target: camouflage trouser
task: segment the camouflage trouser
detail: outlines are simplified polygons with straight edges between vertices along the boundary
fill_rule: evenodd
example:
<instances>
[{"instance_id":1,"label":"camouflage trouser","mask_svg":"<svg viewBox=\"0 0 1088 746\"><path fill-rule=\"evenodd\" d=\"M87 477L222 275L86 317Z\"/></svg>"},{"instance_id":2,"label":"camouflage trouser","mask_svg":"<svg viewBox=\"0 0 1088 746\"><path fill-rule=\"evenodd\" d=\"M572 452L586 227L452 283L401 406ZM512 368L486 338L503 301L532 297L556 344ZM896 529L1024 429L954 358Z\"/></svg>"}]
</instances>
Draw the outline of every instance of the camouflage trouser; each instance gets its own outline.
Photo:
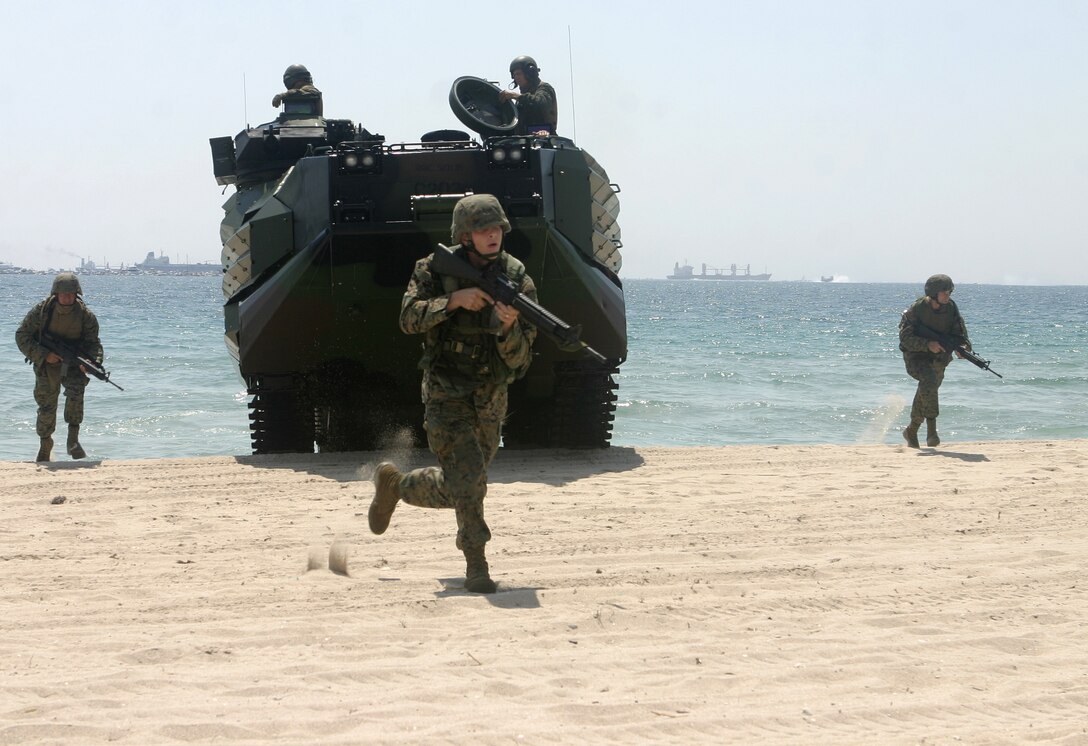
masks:
<instances>
[{"instance_id":1,"label":"camouflage trouser","mask_svg":"<svg viewBox=\"0 0 1088 746\"><path fill-rule=\"evenodd\" d=\"M948 362L936 356L923 356L905 355L906 372L918 383L911 410L911 421L919 422L924 419L937 418L939 414L939 406L938 391L943 379Z\"/></svg>"},{"instance_id":2,"label":"camouflage trouser","mask_svg":"<svg viewBox=\"0 0 1088 746\"><path fill-rule=\"evenodd\" d=\"M400 486L402 502L421 507L454 509L458 527L456 545L461 550L485 546L492 536L484 518L483 502L487 491L487 470L498 449L502 423L507 407L507 388L505 383L480 385L469 398L428 397L425 406L425 425L430 449L437 455L440 466L417 469L406 474Z\"/></svg>"},{"instance_id":3,"label":"camouflage trouser","mask_svg":"<svg viewBox=\"0 0 1088 746\"><path fill-rule=\"evenodd\" d=\"M44 365L36 371L34 397L38 406L36 428L39 437L44 438L52 435L56 428L57 410L60 391L63 384L65 396L64 421L70 425L78 425L82 423L84 412L84 393L89 379L75 366L69 366L63 378L61 373L62 365L57 363Z\"/></svg>"}]
</instances>

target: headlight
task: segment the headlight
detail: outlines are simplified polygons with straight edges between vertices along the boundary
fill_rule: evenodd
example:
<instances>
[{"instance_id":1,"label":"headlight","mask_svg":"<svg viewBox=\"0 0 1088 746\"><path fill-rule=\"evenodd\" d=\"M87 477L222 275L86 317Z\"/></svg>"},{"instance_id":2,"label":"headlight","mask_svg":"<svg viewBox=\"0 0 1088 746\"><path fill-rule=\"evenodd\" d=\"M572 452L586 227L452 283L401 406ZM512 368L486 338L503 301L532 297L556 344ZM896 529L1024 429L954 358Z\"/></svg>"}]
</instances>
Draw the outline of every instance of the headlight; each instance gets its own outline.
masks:
<instances>
[{"instance_id":1,"label":"headlight","mask_svg":"<svg viewBox=\"0 0 1088 746\"><path fill-rule=\"evenodd\" d=\"M381 153L380 148L364 147L353 147L346 145L336 152L339 159L339 171L343 174L372 174L381 173L382 167Z\"/></svg>"},{"instance_id":2,"label":"headlight","mask_svg":"<svg viewBox=\"0 0 1088 746\"><path fill-rule=\"evenodd\" d=\"M529 166L529 154L525 142L521 140L506 140L492 146L489 152L489 166L493 168L512 168Z\"/></svg>"}]
</instances>

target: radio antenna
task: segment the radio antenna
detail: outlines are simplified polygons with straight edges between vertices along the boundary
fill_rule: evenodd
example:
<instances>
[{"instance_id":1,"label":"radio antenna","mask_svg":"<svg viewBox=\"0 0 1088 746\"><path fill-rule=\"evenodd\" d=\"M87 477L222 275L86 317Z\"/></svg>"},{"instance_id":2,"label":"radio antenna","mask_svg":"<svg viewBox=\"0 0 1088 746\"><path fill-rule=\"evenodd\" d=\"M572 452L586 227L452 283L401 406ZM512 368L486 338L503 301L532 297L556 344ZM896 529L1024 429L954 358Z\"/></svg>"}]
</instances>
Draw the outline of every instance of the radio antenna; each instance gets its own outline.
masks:
<instances>
[{"instance_id":1,"label":"radio antenna","mask_svg":"<svg viewBox=\"0 0 1088 746\"><path fill-rule=\"evenodd\" d=\"M245 72L243 72L243 100L244 122L244 129L248 129L248 107L247 109L248 102L247 98L246 77Z\"/></svg>"},{"instance_id":2,"label":"radio antenna","mask_svg":"<svg viewBox=\"0 0 1088 746\"><path fill-rule=\"evenodd\" d=\"M572 111L572 139L577 141L576 126L576 113L575 102L574 79L574 74L571 39L571 29L568 24L568 61L570 72L571 109Z\"/></svg>"}]
</instances>

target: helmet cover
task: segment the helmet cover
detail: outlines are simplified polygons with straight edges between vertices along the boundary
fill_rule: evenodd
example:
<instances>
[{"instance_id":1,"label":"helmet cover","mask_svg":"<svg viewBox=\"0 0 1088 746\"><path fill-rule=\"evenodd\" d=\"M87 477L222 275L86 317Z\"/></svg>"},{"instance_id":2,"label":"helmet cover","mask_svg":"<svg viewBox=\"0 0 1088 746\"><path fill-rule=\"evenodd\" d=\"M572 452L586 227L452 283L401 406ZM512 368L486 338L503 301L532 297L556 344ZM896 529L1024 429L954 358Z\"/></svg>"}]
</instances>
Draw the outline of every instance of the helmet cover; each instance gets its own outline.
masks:
<instances>
[{"instance_id":1,"label":"helmet cover","mask_svg":"<svg viewBox=\"0 0 1088 746\"><path fill-rule=\"evenodd\" d=\"M62 293L75 293L82 296L82 289L78 278L73 272L62 272L57 275L52 283L51 295L58 295Z\"/></svg>"},{"instance_id":2,"label":"helmet cover","mask_svg":"<svg viewBox=\"0 0 1088 746\"><path fill-rule=\"evenodd\" d=\"M504 233L510 233L511 225L506 216L501 205L496 197L490 194L473 194L460 199L454 206L451 227L451 240L458 243L464 234L498 225L502 226Z\"/></svg>"},{"instance_id":3,"label":"helmet cover","mask_svg":"<svg viewBox=\"0 0 1088 746\"><path fill-rule=\"evenodd\" d=\"M928 278L925 284L925 295L931 298L936 298L937 294L942 291L946 291L951 292L954 288L954 284L951 278L945 274L935 274Z\"/></svg>"}]
</instances>

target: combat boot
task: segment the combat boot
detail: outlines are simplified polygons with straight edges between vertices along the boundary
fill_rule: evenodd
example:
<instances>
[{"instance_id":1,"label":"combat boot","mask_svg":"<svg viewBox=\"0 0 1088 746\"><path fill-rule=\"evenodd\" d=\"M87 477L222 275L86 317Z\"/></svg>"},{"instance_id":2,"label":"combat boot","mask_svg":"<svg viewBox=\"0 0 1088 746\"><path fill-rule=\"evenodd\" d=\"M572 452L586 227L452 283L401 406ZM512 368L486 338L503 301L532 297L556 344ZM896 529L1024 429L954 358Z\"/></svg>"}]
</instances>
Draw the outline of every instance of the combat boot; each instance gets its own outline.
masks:
<instances>
[{"instance_id":1,"label":"combat boot","mask_svg":"<svg viewBox=\"0 0 1088 746\"><path fill-rule=\"evenodd\" d=\"M926 422L927 426L927 438L926 442L928 447L935 447L940 445L940 439L937 432L936 422L936 418L927 418Z\"/></svg>"},{"instance_id":2,"label":"combat boot","mask_svg":"<svg viewBox=\"0 0 1088 746\"><path fill-rule=\"evenodd\" d=\"M41 438L39 451L36 457L36 462L50 462L50 455L54 444L52 438L48 436Z\"/></svg>"},{"instance_id":3,"label":"combat boot","mask_svg":"<svg viewBox=\"0 0 1088 746\"><path fill-rule=\"evenodd\" d=\"M902 431L903 436L908 446L916 449L920 447L918 439L918 431L921 423L920 419L919 421L912 420L908 426Z\"/></svg>"},{"instance_id":4,"label":"combat boot","mask_svg":"<svg viewBox=\"0 0 1088 746\"><path fill-rule=\"evenodd\" d=\"M79 425L69 425L67 441L67 452L74 459L81 459L86 457L86 453L78 441L79 431Z\"/></svg>"},{"instance_id":5,"label":"combat boot","mask_svg":"<svg viewBox=\"0 0 1088 746\"><path fill-rule=\"evenodd\" d=\"M494 593L498 587L490 577L488 564L486 560L483 546L469 549L464 549L463 552L467 562L466 575L464 586L466 590L474 593L489 594Z\"/></svg>"},{"instance_id":6,"label":"combat boot","mask_svg":"<svg viewBox=\"0 0 1088 746\"><path fill-rule=\"evenodd\" d=\"M375 469L373 476L375 487L375 495L371 503L368 513L368 519L370 530L375 534L381 534L385 532L390 522L391 517L400 498L399 486L403 477L395 465L389 462L382 462Z\"/></svg>"}]
</instances>

